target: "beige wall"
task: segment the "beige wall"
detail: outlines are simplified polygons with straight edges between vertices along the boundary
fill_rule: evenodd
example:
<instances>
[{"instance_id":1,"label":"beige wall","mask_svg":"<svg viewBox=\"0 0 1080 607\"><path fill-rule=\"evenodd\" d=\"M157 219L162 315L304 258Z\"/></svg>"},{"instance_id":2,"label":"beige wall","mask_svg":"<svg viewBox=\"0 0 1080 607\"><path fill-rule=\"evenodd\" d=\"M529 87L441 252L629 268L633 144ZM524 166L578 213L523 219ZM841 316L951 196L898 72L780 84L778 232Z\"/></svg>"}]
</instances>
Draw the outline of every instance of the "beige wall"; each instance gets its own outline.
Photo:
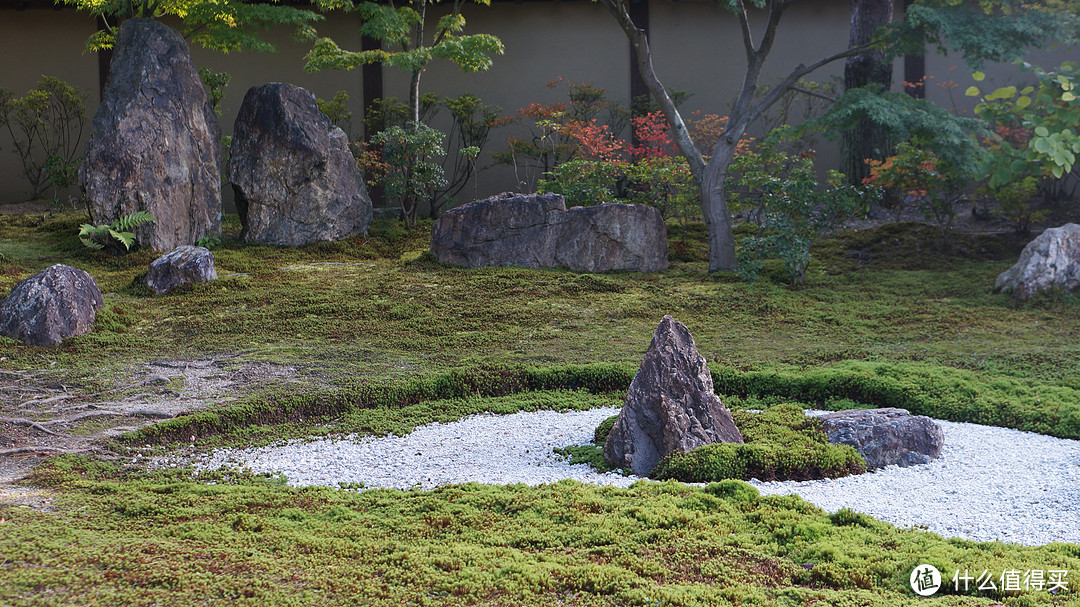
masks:
<instances>
[{"instance_id":1,"label":"beige wall","mask_svg":"<svg viewBox=\"0 0 1080 607\"><path fill-rule=\"evenodd\" d=\"M565 88L546 88L545 84L561 77L570 82L591 82L625 104L629 96L628 44L612 18L594 2L505 2L491 7L467 7L468 32L500 35L507 49L488 72L465 74L449 63L436 61L423 76L422 90L450 96L470 91L509 114L531 102L550 103L565 100ZM736 20L710 0L652 0L650 12L652 44L658 73L668 87L694 93L683 109L723 114L736 95L742 77L743 51ZM0 86L22 94L43 74L59 77L90 91L88 111L97 109L97 58L81 52L86 38L94 30L93 19L70 10L4 10L0 12ZM301 69L309 44L291 40L291 28L278 28L265 34L279 49L273 55L243 52L226 55L194 48L193 63L231 73L233 79L222 107L222 127L227 135L248 87L272 81L285 81L303 86L325 99L342 89L350 93L355 135L359 135L362 97L361 70L308 74ZM764 70L763 83L774 82L800 62L809 62L845 48L848 36L848 4L847 0L798 3L784 15L774 49ZM959 59L927 54L927 71L935 76L928 88L931 97L949 104L946 92L933 84L951 77L962 85L952 93L960 107L971 107L962 92L971 82L963 65L950 72ZM0 132L0 201L18 200L28 193L6 134ZM334 15L318 27L345 48L361 48L356 15ZM514 172L507 167L496 167L482 174L479 185L468 196L480 196L517 187ZM407 75L386 67L384 95L407 98ZM505 137L525 135L521 127L495 130L490 149L505 149ZM836 144L821 140L818 153L824 165L835 161ZM842 61L812 75L818 82L842 75ZM1003 82L1011 66L990 70L992 78ZM903 77L902 61L895 68L897 82ZM1043 57L1048 65L1060 59Z\"/></svg>"}]
</instances>

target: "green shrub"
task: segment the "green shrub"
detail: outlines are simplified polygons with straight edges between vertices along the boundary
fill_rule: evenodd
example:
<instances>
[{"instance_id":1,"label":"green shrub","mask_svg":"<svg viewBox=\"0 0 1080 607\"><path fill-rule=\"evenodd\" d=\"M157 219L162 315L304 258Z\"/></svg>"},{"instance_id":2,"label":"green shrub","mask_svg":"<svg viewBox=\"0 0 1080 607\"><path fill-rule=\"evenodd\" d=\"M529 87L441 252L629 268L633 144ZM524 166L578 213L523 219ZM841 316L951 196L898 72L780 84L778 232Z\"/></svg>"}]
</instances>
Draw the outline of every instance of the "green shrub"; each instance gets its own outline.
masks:
<instances>
[{"instance_id":1,"label":"green shrub","mask_svg":"<svg viewBox=\"0 0 1080 607\"><path fill-rule=\"evenodd\" d=\"M772 407L762 412L734 411L733 417L745 440L746 444L716 443L706 445L687 453L676 453L663 458L649 477L660 479L673 479L684 482L708 482L726 479L797 480L832 478L865 471L865 463L852 447L844 445L830 445L818 419L805 416L799 404L785 404Z\"/></svg>"}]
</instances>

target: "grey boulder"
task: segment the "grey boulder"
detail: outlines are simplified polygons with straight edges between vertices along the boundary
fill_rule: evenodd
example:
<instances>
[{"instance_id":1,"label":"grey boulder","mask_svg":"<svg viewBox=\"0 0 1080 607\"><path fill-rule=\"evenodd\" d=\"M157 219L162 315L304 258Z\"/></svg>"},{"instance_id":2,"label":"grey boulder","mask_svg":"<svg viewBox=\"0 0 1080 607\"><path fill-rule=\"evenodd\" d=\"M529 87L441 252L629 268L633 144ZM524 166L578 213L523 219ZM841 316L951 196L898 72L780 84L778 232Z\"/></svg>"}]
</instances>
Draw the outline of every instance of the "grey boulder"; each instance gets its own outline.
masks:
<instances>
[{"instance_id":1,"label":"grey boulder","mask_svg":"<svg viewBox=\"0 0 1080 607\"><path fill-rule=\"evenodd\" d=\"M213 254L207 248L189 245L183 245L151 262L146 278L146 284L158 295L162 295L183 284L208 282L217 278Z\"/></svg>"},{"instance_id":2,"label":"grey boulder","mask_svg":"<svg viewBox=\"0 0 1080 607\"><path fill-rule=\"evenodd\" d=\"M927 463L939 457L944 443L944 436L941 428L928 417L911 415L907 410L896 408L880 408L864 410L848 410L826 414L820 417L829 442L833 444L845 444L854 447L866 461L868 470L896 464L902 467Z\"/></svg>"},{"instance_id":3,"label":"grey boulder","mask_svg":"<svg viewBox=\"0 0 1080 607\"><path fill-rule=\"evenodd\" d=\"M1038 291L1056 286L1068 291L1080 290L1080 225L1069 223L1057 228L1047 229L1024 248L1018 262L999 276L995 282L995 290L1011 292L1014 298L1023 301L1030 299Z\"/></svg>"},{"instance_id":4,"label":"grey boulder","mask_svg":"<svg viewBox=\"0 0 1080 607\"><path fill-rule=\"evenodd\" d=\"M192 63L187 45L178 32L154 20L137 18L123 21L117 37L109 78L103 90L103 101L95 116L78 178L96 223L106 224L137 211L148 211L156 220L135 230L137 242L160 252L220 234L221 202L220 188L221 130L202 83Z\"/></svg>"},{"instance_id":5,"label":"grey boulder","mask_svg":"<svg viewBox=\"0 0 1080 607\"><path fill-rule=\"evenodd\" d=\"M578 272L601 272L611 270L664 271L668 266L666 226L658 209L644 205L610 204L566 209L564 198L557 194L517 194L505 193L461 206L444 213L437 221L432 232L431 251L440 262L472 267L515 265L534 268L563 266Z\"/></svg>"},{"instance_id":6,"label":"grey boulder","mask_svg":"<svg viewBox=\"0 0 1080 607\"><path fill-rule=\"evenodd\" d=\"M236 119L228 169L242 226L242 237L244 241L289 246L299 246L321 241L334 241L365 233L372 218L372 205L359 168L350 150L347 135L319 111L315 96L303 88L283 83L270 83L249 89Z\"/></svg>"},{"instance_id":7,"label":"grey boulder","mask_svg":"<svg viewBox=\"0 0 1080 607\"><path fill-rule=\"evenodd\" d=\"M61 264L57 264L18 283L9 295L0 302L0 334L37 346L54 346L59 344L67 337L89 333L93 327L96 313L103 305L102 295L93 278L83 270Z\"/></svg>"},{"instance_id":8,"label":"grey boulder","mask_svg":"<svg viewBox=\"0 0 1080 607\"><path fill-rule=\"evenodd\" d=\"M631 384L625 402L605 443L603 451L605 460L612 467L629 469L639 476L649 475L663 457L676 452L687 452L710 443L744 443L743 439L729 412L714 393L712 379L705 360L700 354L688 329L670 316L664 316L657 328L642 363Z\"/></svg>"}]
</instances>

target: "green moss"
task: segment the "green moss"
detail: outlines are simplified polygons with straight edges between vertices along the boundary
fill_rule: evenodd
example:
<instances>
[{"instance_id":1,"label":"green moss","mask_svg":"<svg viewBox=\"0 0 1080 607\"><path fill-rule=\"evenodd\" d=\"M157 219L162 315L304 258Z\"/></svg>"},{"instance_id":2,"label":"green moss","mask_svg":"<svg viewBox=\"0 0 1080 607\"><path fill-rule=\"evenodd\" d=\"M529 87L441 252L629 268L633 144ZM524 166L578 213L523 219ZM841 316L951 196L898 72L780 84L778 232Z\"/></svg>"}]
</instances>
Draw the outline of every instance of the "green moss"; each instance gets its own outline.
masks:
<instances>
[{"instance_id":1,"label":"green moss","mask_svg":"<svg viewBox=\"0 0 1080 607\"><path fill-rule=\"evenodd\" d=\"M1075 604L1076 592L948 592L918 600L907 585L913 567L928 562L947 574L956 569L1080 569L1080 548L1062 543L1038 548L949 540L918 530L900 529L843 511L832 516L794 496L761 496L744 482L725 481L698 488L671 482L642 482L625 489L594 487L566 481L538 487L459 485L428 491L367 490L358 492L319 487L289 488L277 478L227 471L192 477L189 471L129 472L114 468L104 479L97 463L64 456L45 466L51 483L50 513L1 505L0 553L5 555L0 602L12 605L95 603L189 605L214 597L220 602L268 605L429 605L669 605L675 607L806 604L898 606L919 605Z\"/></svg>"},{"instance_id":2,"label":"green moss","mask_svg":"<svg viewBox=\"0 0 1080 607\"><path fill-rule=\"evenodd\" d=\"M604 445L619 415L615 415L604 420L599 424L594 433L594 444L598 446Z\"/></svg>"},{"instance_id":3,"label":"green moss","mask_svg":"<svg viewBox=\"0 0 1080 607\"><path fill-rule=\"evenodd\" d=\"M733 418L744 438L745 444L716 443L702 446L687 453L676 453L663 458L649 476L660 479L673 479L685 482L710 482L724 479L797 480L832 478L865 472L865 462L851 446L829 444L819 420L804 415L802 404L786 404L771 407L759 413L742 410L733 411Z\"/></svg>"},{"instance_id":4,"label":"green moss","mask_svg":"<svg viewBox=\"0 0 1080 607\"><path fill-rule=\"evenodd\" d=\"M717 367L712 372L717 391L745 395L768 395L785 397L823 407L838 409L856 403L868 407L895 407L907 409L912 413L941 419L1010 427L1066 438L1080 438L1080 389L1066 385L1055 385L1014 376L983 373L922 363L876 363L857 361L845 361L821 368L742 372L734 369Z\"/></svg>"}]
</instances>

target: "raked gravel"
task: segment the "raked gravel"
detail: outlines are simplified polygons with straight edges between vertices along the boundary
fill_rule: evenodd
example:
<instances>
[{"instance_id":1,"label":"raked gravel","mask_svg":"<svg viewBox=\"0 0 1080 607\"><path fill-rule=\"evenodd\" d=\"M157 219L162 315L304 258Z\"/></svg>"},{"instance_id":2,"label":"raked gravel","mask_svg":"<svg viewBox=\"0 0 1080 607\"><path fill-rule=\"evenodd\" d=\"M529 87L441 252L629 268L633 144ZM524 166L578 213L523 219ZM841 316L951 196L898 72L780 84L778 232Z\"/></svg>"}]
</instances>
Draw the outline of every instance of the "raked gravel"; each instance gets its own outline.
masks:
<instances>
[{"instance_id":1,"label":"raked gravel","mask_svg":"<svg viewBox=\"0 0 1080 607\"><path fill-rule=\"evenodd\" d=\"M1060 439L1010 429L940 421L946 443L941 457L928 464L903 468L892 466L871 473L832 480L801 482L752 482L762 494L794 493L830 512L846 507L902 527L919 526L944 536L982 541L997 540L1035 546L1056 541L1080 543L1080 441ZM598 423L619 411L615 407L578 412L537 411L498 416L483 413L454 423L423 425L405 437L344 437L241 450L219 450L195 459L195 466L204 469L245 466L256 472L282 472L291 484L337 486L341 483L363 483L365 487L424 488L467 482L534 485L572 479L587 483L625 487L640 479L612 473L600 474L585 465L568 465L552 452L555 447L588 444ZM192 461L158 460L156 465L178 465Z\"/></svg>"}]
</instances>

